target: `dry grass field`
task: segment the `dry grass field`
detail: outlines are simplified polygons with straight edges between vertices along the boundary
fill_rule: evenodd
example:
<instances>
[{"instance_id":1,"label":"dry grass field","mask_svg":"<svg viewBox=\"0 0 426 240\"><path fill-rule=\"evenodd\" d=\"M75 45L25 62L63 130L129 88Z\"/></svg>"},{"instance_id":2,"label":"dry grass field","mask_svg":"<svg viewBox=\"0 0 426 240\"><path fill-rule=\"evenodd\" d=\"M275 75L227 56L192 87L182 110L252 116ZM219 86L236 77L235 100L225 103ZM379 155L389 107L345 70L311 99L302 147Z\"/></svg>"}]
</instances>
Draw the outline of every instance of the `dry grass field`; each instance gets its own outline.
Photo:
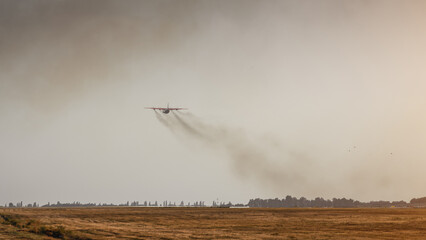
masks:
<instances>
[{"instance_id":1,"label":"dry grass field","mask_svg":"<svg viewBox=\"0 0 426 240\"><path fill-rule=\"evenodd\" d=\"M40 208L0 209L0 239L170 239L426 239L426 209L278 209L252 208L248 209L218 208L156 208L134 207L117 207L115 208Z\"/></svg>"}]
</instances>

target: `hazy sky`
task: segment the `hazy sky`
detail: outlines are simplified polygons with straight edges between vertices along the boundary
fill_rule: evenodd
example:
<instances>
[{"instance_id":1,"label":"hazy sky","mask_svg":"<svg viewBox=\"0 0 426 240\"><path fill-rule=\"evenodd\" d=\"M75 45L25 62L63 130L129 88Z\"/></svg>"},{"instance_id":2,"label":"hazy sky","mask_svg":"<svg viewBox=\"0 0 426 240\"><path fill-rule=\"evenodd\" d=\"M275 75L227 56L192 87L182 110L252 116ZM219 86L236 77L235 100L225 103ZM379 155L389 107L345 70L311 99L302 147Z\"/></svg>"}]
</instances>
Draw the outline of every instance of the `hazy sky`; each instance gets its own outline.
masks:
<instances>
[{"instance_id":1,"label":"hazy sky","mask_svg":"<svg viewBox=\"0 0 426 240\"><path fill-rule=\"evenodd\" d=\"M287 195L324 198L343 197L365 200L409 200L413 197L425 196L426 143L426 30L426 1L353 1L43 1L28 1L0 0L0 203L23 201L28 202L123 202L129 200L211 201L217 200L247 203L250 198L261 197L283 198ZM191 114L181 115L186 127L173 115L158 117L145 106L164 106L168 103L172 106L188 107ZM193 135L192 126L201 132ZM169 124L180 124L181 130Z\"/></svg>"}]
</instances>

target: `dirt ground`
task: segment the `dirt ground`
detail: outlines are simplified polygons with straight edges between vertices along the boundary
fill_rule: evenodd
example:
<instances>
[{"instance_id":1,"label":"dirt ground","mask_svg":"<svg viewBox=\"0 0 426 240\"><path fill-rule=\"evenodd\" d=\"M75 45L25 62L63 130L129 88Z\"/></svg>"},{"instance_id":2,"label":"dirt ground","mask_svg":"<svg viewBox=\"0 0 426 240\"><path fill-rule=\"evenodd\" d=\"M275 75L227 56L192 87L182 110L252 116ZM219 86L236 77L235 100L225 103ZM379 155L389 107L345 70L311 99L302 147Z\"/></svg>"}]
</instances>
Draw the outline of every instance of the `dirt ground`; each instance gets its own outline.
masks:
<instances>
[{"instance_id":1,"label":"dirt ground","mask_svg":"<svg viewBox=\"0 0 426 240\"><path fill-rule=\"evenodd\" d=\"M283 208L277 209L255 208L238 209L234 208L159 208L137 207L107 207L105 208L32 208L0 209L0 239L170 239L426 239L426 209L310 209Z\"/></svg>"}]
</instances>

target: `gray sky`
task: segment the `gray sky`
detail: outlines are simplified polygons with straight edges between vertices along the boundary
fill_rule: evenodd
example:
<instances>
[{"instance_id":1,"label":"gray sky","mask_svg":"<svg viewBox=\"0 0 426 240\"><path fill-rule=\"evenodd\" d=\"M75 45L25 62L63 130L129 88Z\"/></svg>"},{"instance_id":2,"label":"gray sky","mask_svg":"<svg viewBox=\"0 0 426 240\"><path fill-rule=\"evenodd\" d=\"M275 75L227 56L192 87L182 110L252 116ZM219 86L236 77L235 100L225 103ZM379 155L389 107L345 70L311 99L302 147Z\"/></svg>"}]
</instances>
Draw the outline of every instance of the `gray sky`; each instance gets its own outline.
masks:
<instances>
[{"instance_id":1,"label":"gray sky","mask_svg":"<svg viewBox=\"0 0 426 240\"><path fill-rule=\"evenodd\" d=\"M425 71L426 53L426 3L422 1L54 1L4 1L0 2L0 202L39 201L121 202L131 200L211 201L216 199L243 203L254 197L284 197L288 194L299 197L347 197L363 200L407 200L425 195L426 119ZM160 122L152 111L144 110L145 106L165 106L168 102L173 106L189 107L191 115L182 115L183 121L201 131L204 137L200 138L182 128L175 131ZM180 124L175 115L162 119L172 124Z\"/></svg>"}]
</instances>

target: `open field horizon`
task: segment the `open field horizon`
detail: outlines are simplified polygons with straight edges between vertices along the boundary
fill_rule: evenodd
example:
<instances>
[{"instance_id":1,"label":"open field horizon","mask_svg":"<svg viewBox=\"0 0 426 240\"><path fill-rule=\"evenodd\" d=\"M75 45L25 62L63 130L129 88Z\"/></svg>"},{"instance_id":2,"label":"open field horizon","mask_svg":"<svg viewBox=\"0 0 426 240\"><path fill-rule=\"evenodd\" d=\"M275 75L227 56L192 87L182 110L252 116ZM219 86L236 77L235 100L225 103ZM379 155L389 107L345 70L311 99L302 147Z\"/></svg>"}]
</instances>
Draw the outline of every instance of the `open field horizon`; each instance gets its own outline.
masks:
<instances>
[{"instance_id":1,"label":"open field horizon","mask_svg":"<svg viewBox=\"0 0 426 240\"><path fill-rule=\"evenodd\" d=\"M55 239L51 236L62 239L423 239L426 232L426 209L403 208L399 209L391 208L382 209L368 208L346 209L282 208L278 209L268 208L161 208L139 207L113 207L111 208L40 208L0 209L0 239Z\"/></svg>"}]
</instances>

